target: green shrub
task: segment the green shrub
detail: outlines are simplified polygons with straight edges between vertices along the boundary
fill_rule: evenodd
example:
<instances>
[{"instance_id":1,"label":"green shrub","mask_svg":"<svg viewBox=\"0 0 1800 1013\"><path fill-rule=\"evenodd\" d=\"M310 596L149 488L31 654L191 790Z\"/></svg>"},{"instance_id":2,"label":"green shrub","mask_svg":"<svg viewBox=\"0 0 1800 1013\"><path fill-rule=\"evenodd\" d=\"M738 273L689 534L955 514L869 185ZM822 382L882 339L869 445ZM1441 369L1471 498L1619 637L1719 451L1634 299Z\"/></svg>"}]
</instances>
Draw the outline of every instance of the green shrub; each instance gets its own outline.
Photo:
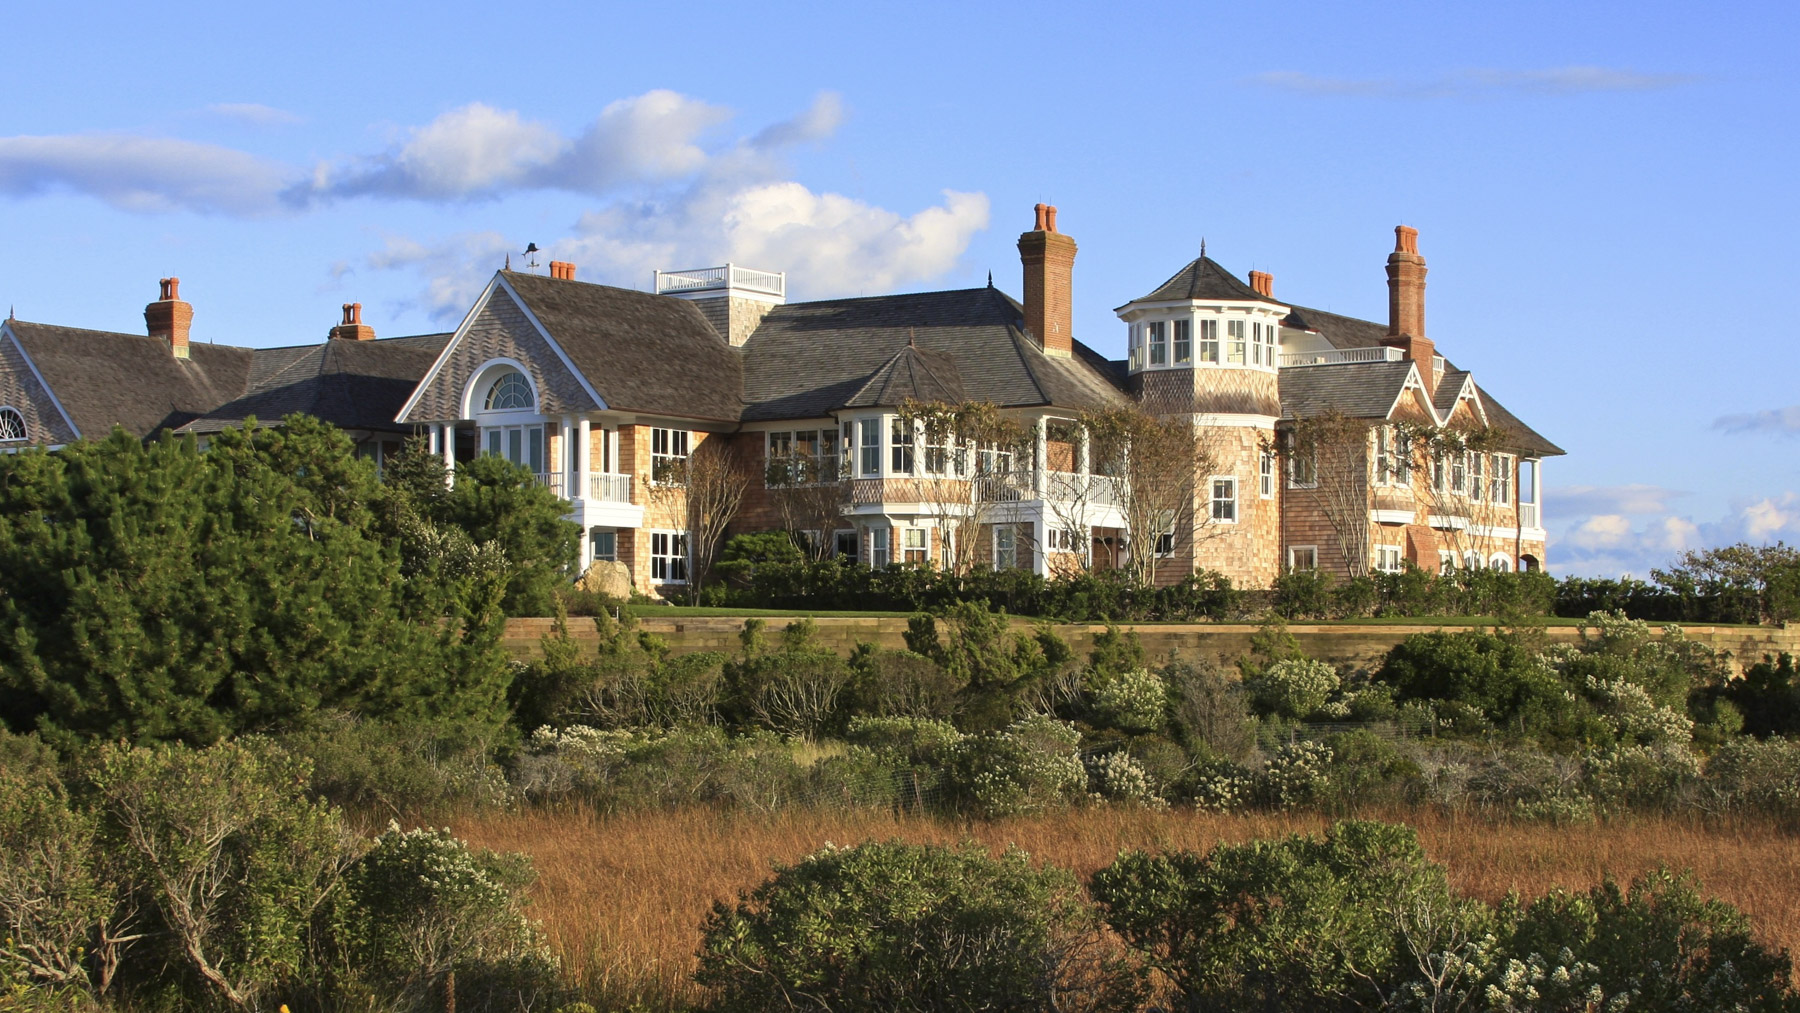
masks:
<instances>
[{"instance_id":1,"label":"green shrub","mask_svg":"<svg viewBox=\"0 0 1800 1013\"><path fill-rule=\"evenodd\" d=\"M1334 578L1329 572L1317 569L1285 572L1275 578L1271 585L1271 609L1284 619L1329 618L1335 610L1337 600L1333 594Z\"/></svg>"},{"instance_id":2,"label":"green shrub","mask_svg":"<svg viewBox=\"0 0 1800 1013\"><path fill-rule=\"evenodd\" d=\"M1139 734L1159 731L1166 726L1169 701L1168 689L1160 676L1144 668L1137 668L1123 673L1104 683L1093 696L1093 712L1100 725L1133 734Z\"/></svg>"},{"instance_id":3,"label":"green shrub","mask_svg":"<svg viewBox=\"0 0 1800 1013\"><path fill-rule=\"evenodd\" d=\"M880 649L862 643L848 660L853 676L852 700L857 714L879 717L915 717L925 719L948 720L954 717L964 685L930 658L910 651Z\"/></svg>"},{"instance_id":4,"label":"green shrub","mask_svg":"<svg viewBox=\"0 0 1800 1013\"><path fill-rule=\"evenodd\" d=\"M1718 810L1762 814L1793 824L1800 821L1800 741L1778 739L1760 740L1741 738L1726 743L1711 756L1705 766L1703 795L1709 806Z\"/></svg>"},{"instance_id":5,"label":"green shrub","mask_svg":"<svg viewBox=\"0 0 1800 1013\"><path fill-rule=\"evenodd\" d=\"M98 844L96 823L91 813L72 809L60 791L48 785L0 775L0 982L48 990L65 989L88 1000L106 990L121 947L118 938L132 933L131 925L119 925L116 917L128 901L129 885L118 882ZM97 940L99 950L90 961L90 950Z\"/></svg>"},{"instance_id":6,"label":"green shrub","mask_svg":"<svg viewBox=\"0 0 1800 1013\"><path fill-rule=\"evenodd\" d=\"M1041 715L1019 720L1003 732L968 735L956 745L946 774L955 799L970 812L988 819L1023 814L1077 802L1085 798L1088 777L1078 753L1079 735L1072 726Z\"/></svg>"},{"instance_id":7,"label":"green shrub","mask_svg":"<svg viewBox=\"0 0 1800 1013\"><path fill-rule=\"evenodd\" d=\"M1304 657L1293 657L1277 661L1261 671L1245 676L1244 685L1258 712L1290 719L1303 719L1320 710L1341 684L1336 668L1327 663Z\"/></svg>"},{"instance_id":8,"label":"green shrub","mask_svg":"<svg viewBox=\"0 0 1800 1013\"><path fill-rule=\"evenodd\" d=\"M887 1013L892 1010L1038 1013L1047 1009L1131 1009L1137 998L1132 979L1096 957L1097 923L1071 874L1053 867L1035 868L1024 853L1011 849L996 859L975 844L957 848L894 842L825 848L787 867L733 905L717 902L706 923L695 980L715 991L709 1008L728 1013L807 1007L857 1013Z\"/></svg>"},{"instance_id":9,"label":"green shrub","mask_svg":"<svg viewBox=\"0 0 1800 1013\"><path fill-rule=\"evenodd\" d=\"M1255 724L1247 706L1247 696L1240 681L1229 677L1212 663L1203 660L1194 662L1174 662L1160 670L1170 697L1170 711L1174 734L1193 754L1235 761L1246 760L1255 748Z\"/></svg>"}]
</instances>

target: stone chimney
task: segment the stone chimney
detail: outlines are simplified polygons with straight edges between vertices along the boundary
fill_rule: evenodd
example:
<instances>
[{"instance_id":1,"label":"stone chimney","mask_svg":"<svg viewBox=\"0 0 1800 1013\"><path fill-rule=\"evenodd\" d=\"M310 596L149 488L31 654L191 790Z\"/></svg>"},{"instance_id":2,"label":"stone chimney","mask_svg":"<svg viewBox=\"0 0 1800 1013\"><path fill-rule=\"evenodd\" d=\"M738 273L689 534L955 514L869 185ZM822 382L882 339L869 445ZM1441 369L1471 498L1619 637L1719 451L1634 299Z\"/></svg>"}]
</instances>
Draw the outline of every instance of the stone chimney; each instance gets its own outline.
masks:
<instances>
[{"instance_id":1,"label":"stone chimney","mask_svg":"<svg viewBox=\"0 0 1800 1013\"><path fill-rule=\"evenodd\" d=\"M158 300L147 305L144 314L149 336L166 341L174 358L186 359L190 358L190 332L194 312L192 305L179 298L179 279L174 277L159 279L160 292Z\"/></svg>"},{"instance_id":2,"label":"stone chimney","mask_svg":"<svg viewBox=\"0 0 1800 1013\"><path fill-rule=\"evenodd\" d=\"M1072 268L1078 245L1070 238L1056 230L1056 207L1040 203L1035 206L1036 217L1034 230L1021 235L1018 242L1023 266L1023 301L1026 327L1039 341L1046 355L1072 357Z\"/></svg>"},{"instance_id":3,"label":"stone chimney","mask_svg":"<svg viewBox=\"0 0 1800 1013\"><path fill-rule=\"evenodd\" d=\"M1396 245L1387 262L1390 312L1388 334L1383 340L1384 345L1401 348L1406 358L1419 362L1419 373L1428 391L1434 393L1436 382L1434 343L1426 337L1424 302L1427 270L1424 258L1418 254L1416 229L1402 225L1395 228Z\"/></svg>"},{"instance_id":4,"label":"stone chimney","mask_svg":"<svg viewBox=\"0 0 1800 1013\"><path fill-rule=\"evenodd\" d=\"M343 318L341 323L332 327L328 336L333 339L366 341L375 340L374 328L363 323L361 313L361 303L351 303L342 305Z\"/></svg>"},{"instance_id":5,"label":"stone chimney","mask_svg":"<svg viewBox=\"0 0 1800 1013\"><path fill-rule=\"evenodd\" d=\"M576 275L576 267L572 262L556 261L549 261L550 278L573 281Z\"/></svg>"},{"instance_id":6,"label":"stone chimney","mask_svg":"<svg viewBox=\"0 0 1800 1013\"><path fill-rule=\"evenodd\" d=\"M1253 290L1265 297L1272 298L1273 275L1269 273L1254 270L1249 272L1249 283Z\"/></svg>"}]
</instances>

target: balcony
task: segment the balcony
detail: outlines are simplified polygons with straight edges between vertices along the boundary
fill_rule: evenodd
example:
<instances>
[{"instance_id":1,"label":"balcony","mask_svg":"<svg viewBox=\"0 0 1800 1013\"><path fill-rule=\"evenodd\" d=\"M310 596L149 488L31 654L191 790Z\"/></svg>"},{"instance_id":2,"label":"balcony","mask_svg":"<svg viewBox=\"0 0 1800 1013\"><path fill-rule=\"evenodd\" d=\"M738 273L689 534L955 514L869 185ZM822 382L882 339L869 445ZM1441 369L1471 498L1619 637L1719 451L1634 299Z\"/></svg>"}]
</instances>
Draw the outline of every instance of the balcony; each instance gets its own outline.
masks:
<instances>
[{"instance_id":1,"label":"balcony","mask_svg":"<svg viewBox=\"0 0 1800 1013\"><path fill-rule=\"evenodd\" d=\"M628 504L632 502L632 475L591 472L588 477L587 499L604 503ZM565 499L574 499L568 493L567 485L568 475L562 472L536 474L538 483Z\"/></svg>"},{"instance_id":2,"label":"balcony","mask_svg":"<svg viewBox=\"0 0 1800 1013\"><path fill-rule=\"evenodd\" d=\"M1404 355L1401 349L1383 346L1378 347L1338 349L1310 352L1283 353L1279 362L1282 367L1292 367L1354 363L1387 362L1403 361Z\"/></svg>"},{"instance_id":3,"label":"balcony","mask_svg":"<svg viewBox=\"0 0 1800 1013\"><path fill-rule=\"evenodd\" d=\"M1122 480L1116 477L1056 471L1044 471L1040 484L1038 471L1030 468L1019 468L1009 471L976 476L974 494L983 503L1018 503L1041 500L1063 503L1086 503L1096 506L1119 506L1125 498ZM937 503L956 502L969 495L967 480L950 477L940 479L899 477L884 479L857 479L852 482L851 503L852 507L894 503L932 502Z\"/></svg>"}]
</instances>

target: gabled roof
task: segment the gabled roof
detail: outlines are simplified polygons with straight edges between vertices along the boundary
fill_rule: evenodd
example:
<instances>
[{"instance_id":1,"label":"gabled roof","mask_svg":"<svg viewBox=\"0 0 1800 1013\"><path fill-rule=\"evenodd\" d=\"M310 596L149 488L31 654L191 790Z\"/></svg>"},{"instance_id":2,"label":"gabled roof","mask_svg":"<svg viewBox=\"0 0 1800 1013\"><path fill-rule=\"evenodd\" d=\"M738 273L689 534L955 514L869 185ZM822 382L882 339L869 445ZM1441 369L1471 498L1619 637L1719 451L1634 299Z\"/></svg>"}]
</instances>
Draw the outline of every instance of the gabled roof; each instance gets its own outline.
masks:
<instances>
[{"instance_id":1,"label":"gabled roof","mask_svg":"<svg viewBox=\"0 0 1800 1013\"><path fill-rule=\"evenodd\" d=\"M166 342L149 336L89 330L13 320L7 323L45 382L84 438L104 439L116 424L140 438L183 425L218 405L238 398L245 390L252 366L252 350L231 346L193 343L188 360L174 358Z\"/></svg>"},{"instance_id":2,"label":"gabled roof","mask_svg":"<svg viewBox=\"0 0 1800 1013\"><path fill-rule=\"evenodd\" d=\"M1052 405L1077 411L1119 405L1126 400L1120 389L1122 379L1109 361L1076 341L1072 358L1049 357L1024 330L1021 306L996 289L980 288L788 304L770 310L744 347L744 417L747 421L823 417L845 406L862 406L879 373L898 366L902 351L912 342L917 348L908 369L919 366L947 388L950 375L960 382L964 399L990 402L1000 407Z\"/></svg>"},{"instance_id":3,"label":"gabled roof","mask_svg":"<svg viewBox=\"0 0 1800 1013\"><path fill-rule=\"evenodd\" d=\"M592 387L611 409L711 420L737 420L742 412L740 354L724 342L695 305L685 300L608 286L507 271L500 274Z\"/></svg>"},{"instance_id":4,"label":"gabled roof","mask_svg":"<svg viewBox=\"0 0 1800 1013\"><path fill-rule=\"evenodd\" d=\"M945 353L925 351L910 342L878 369L860 389L846 401L844 407L886 407L897 406L907 401L940 402L956 404L965 400L964 389L954 361Z\"/></svg>"},{"instance_id":5,"label":"gabled roof","mask_svg":"<svg viewBox=\"0 0 1800 1013\"><path fill-rule=\"evenodd\" d=\"M1289 368L1280 371L1279 382L1282 417L1290 419L1310 417L1335 411L1351 418L1386 419L1413 372L1414 362L1403 360L1392 362L1353 363Z\"/></svg>"},{"instance_id":6,"label":"gabled roof","mask_svg":"<svg viewBox=\"0 0 1800 1013\"><path fill-rule=\"evenodd\" d=\"M1489 426L1506 432L1509 437L1507 444L1523 452L1539 456L1564 456L1566 452L1521 421L1484 390L1476 386L1486 411Z\"/></svg>"},{"instance_id":7,"label":"gabled roof","mask_svg":"<svg viewBox=\"0 0 1800 1013\"><path fill-rule=\"evenodd\" d=\"M1189 263L1150 293L1133 302L1155 302L1189 300L1253 301L1281 305L1287 305L1261 294L1208 257L1202 256Z\"/></svg>"},{"instance_id":8,"label":"gabled roof","mask_svg":"<svg viewBox=\"0 0 1800 1013\"><path fill-rule=\"evenodd\" d=\"M247 393L180 427L183 432L210 433L243 424L251 415L267 425L295 412L307 413L344 429L392 429L396 414L450 338L448 333L363 341L329 339L318 345L254 350Z\"/></svg>"},{"instance_id":9,"label":"gabled roof","mask_svg":"<svg viewBox=\"0 0 1800 1013\"><path fill-rule=\"evenodd\" d=\"M1446 362L1445 370L1439 379L1433 395L1433 407L1440 418L1447 419L1454 410L1468 382L1470 375L1467 371L1456 370Z\"/></svg>"}]
</instances>

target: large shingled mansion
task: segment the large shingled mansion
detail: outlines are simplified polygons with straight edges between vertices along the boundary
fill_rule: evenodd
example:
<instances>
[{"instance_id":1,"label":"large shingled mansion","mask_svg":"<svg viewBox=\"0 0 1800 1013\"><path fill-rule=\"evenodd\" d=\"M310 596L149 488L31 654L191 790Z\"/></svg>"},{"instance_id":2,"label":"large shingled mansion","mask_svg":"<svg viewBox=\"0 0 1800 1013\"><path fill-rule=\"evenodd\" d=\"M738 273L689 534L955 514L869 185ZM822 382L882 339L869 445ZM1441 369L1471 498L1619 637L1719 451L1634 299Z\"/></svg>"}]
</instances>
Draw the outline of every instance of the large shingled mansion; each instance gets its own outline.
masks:
<instances>
[{"instance_id":1,"label":"large shingled mansion","mask_svg":"<svg viewBox=\"0 0 1800 1013\"><path fill-rule=\"evenodd\" d=\"M1072 337L1074 240L1057 229L1055 208L1039 205L1034 229L1021 235L1022 303L994 287L788 303L785 275L735 266L658 273L650 293L576 281L576 265L551 261L549 273L497 271L453 333L378 339L352 304L322 344L258 349L191 340L194 311L172 277L145 311L146 333L127 335L9 319L0 324L0 450L105 437L116 425L144 439L165 431L205 436L253 417L269 422L303 411L342 427L377 464L417 433L448 463L497 454L524 465L565 498L584 532L581 561L621 561L640 591L685 583L690 568L683 510L655 492L658 479L707 440L731 440L741 460L804 463L843 490L823 529L805 532L828 550L875 565L949 560L949 524L919 494L922 480L957 480L979 447L948 451L900 414L908 402L991 403L1031 435L986 471L1004 478L1000 508L982 515L974 557L982 564L1055 573L1077 564L1112 566L1129 550L1115 479L1089 457L1081 419L1135 402L1159 417L1189 416L1216 449L1191 478L1188 507L1156 541L1156 580L1171 582L1205 569L1224 573L1240 586L1263 586L1285 569L1542 568L1541 460L1562 453L1437 352L1424 327L1425 266L1414 230L1401 226L1388 261L1389 321L1368 322L1277 299L1270 274L1250 271L1248 284L1203 255L1116 311L1128 330L1128 359L1112 362ZM1279 450L1295 428L1318 416L1359 420L1357 524L1346 526L1322 501L1317 463ZM1401 453L1410 426L1487 430L1498 440L1411 468ZM773 491L753 480L732 530L780 527ZM1080 499L1080 528L1067 524L1069 500Z\"/></svg>"}]
</instances>

